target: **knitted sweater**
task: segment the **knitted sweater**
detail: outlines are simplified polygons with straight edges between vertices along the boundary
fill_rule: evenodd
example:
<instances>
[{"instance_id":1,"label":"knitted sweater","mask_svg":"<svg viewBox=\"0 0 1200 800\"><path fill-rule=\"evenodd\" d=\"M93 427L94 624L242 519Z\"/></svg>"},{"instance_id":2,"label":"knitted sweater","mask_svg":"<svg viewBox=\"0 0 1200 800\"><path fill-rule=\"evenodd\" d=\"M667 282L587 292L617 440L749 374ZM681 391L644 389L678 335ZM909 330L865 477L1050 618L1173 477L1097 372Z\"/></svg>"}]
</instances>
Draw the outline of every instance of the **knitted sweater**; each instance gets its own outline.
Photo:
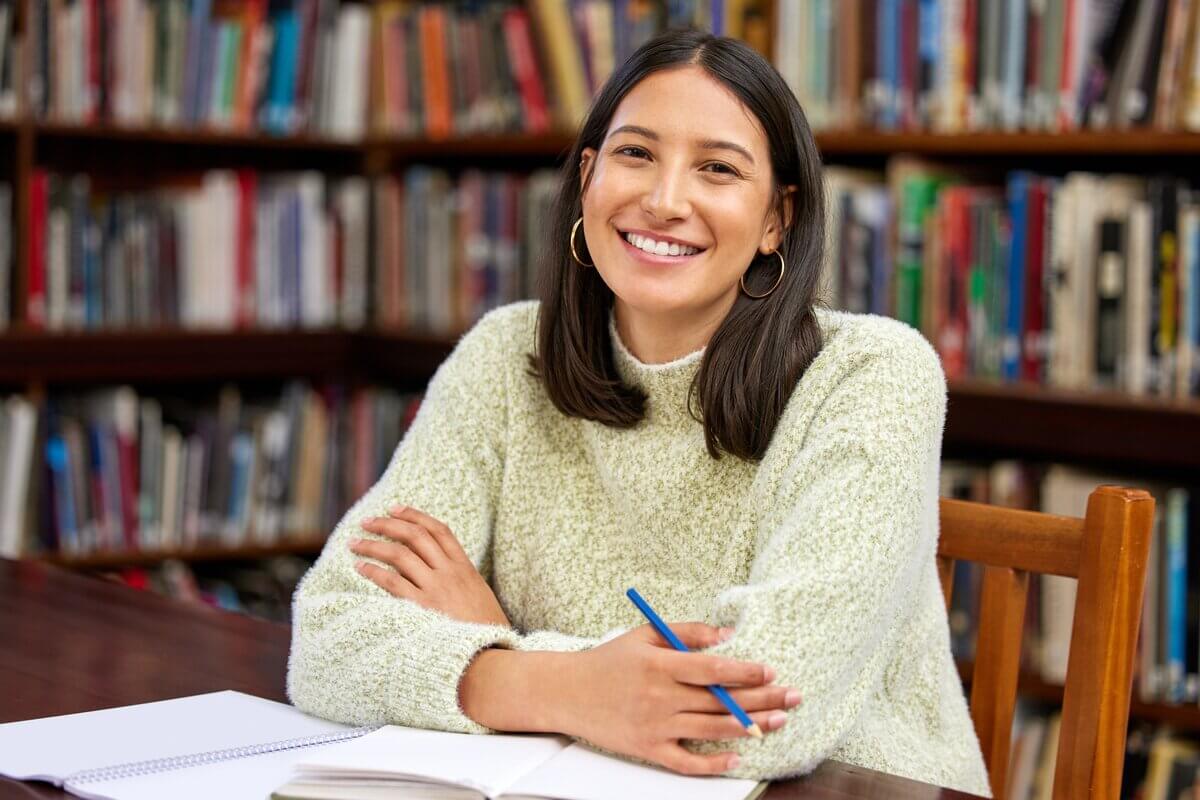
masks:
<instances>
[{"instance_id":1,"label":"knitted sweater","mask_svg":"<svg viewBox=\"0 0 1200 800\"><path fill-rule=\"evenodd\" d=\"M463 732L490 733L463 713L456 694L460 678L478 650L492 646L534 651L578 651L645 621L623 593L633 585L667 621L699 620L737 628L734 637L707 651L774 666L778 684L798 687L804 698L783 728L758 739L686 742L695 752L735 751L742 757L734 776L767 779L806 773L828 758L981 794L990 794L980 750L950 651L947 618L936 570L938 471L946 398L939 358L916 331L888 318L816 310L826 342L793 391L765 457L757 463L707 454L701 425L687 413L686 394L704 350L661 365L643 364L625 348L609 318L611 343L621 379L647 392L647 416L637 427L622 430L560 414L527 369L526 354L533 351L537 302L527 301L496 309L477 323L435 373L415 420L378 483L346 514L295 594L288 692L296 706L316 715L353 724L387 723ZM398 503L415 506L448 524L492 587L515 629L462 622L391 596L355 571L347 540L367 536L357 522Z\"/></svg>"}]
</instances>

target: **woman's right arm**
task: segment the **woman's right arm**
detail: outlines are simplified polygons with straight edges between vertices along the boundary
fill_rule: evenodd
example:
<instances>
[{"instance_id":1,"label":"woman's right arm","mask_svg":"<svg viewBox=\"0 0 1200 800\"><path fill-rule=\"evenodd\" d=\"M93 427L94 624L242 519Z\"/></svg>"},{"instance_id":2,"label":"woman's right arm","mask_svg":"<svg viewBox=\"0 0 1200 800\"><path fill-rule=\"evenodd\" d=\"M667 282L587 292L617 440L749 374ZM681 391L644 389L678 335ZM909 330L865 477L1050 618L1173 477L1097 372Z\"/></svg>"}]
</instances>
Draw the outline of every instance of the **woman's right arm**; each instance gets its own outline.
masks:
<instances>
[{"instance_id":1,"label":"woman's right arm","mask_svg":"<svg viewBox=\"0 0 1200 800\"><path fill-rule=\"evenodd\" d=\"M491 649L481 652L466 670L460 685L460 701L466 715L492 729L514 732L560 732L579 738L606 749L687 774L712 776L738 767L737 757L732 751L701 755L687 751L679 739L734 739L749 734L706 688L711 683L731 687L730 693L767 736L787 721L783 710L799 704L799 693L784 686L773 686L774 672L767 666L698 652L682 653L671 649L649 625L643 625L607 642L581 652L526 652ZM694 651L722 642L722 630L703 623L671 623L673 631Z\"/></svg>"}]
</instances>

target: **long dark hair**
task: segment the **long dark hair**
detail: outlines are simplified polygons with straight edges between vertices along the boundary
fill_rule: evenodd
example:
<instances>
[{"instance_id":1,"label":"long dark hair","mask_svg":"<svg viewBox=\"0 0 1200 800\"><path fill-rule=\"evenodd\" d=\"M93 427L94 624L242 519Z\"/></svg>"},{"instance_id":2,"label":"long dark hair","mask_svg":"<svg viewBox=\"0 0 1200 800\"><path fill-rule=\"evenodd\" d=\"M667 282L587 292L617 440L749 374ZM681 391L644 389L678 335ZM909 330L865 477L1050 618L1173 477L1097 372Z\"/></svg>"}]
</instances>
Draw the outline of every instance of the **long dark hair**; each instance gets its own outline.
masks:
<instances>
[{"instance_id":1,"label":"long dark hair","mask_svg":"<svg viewBox=\"0 0 1200 800\"><path fill-rule=\"evenodd\" d=\"M644 44L616 71L599 92L560 173L561 182L538 279L539 312L536 354L529 357L532 373L540 378L552 402L562 413L621 428L633 427L644 417L646 396L640 389L622 384L616 369L607 323L614 296L595 269L581 268L571 257L568 235L582 212L581 155L584 148L600 149L620 100L640 81L659 70L696 64L732 92L761 123L769 143L774 201L784 228L779 249L787 263L781 284L765 299L753 299L741 293L708 343L688 398L689 411L703 423L707 448L714 459L723 451L747 460L761 460L794 387L823 344L813 310L823 258L825 219L820 157L802 109L784 80L764 58L740 41L696 31L671 31ZM746 290L757 295L768 291L779 276L779 257L756 255L745 273ZM784 216L783 188L794 185L788 216ZM581 234L575 241L581 259L591 261ZM691 405L696 398L700 417Z\"/></svg>"}]
</instances>

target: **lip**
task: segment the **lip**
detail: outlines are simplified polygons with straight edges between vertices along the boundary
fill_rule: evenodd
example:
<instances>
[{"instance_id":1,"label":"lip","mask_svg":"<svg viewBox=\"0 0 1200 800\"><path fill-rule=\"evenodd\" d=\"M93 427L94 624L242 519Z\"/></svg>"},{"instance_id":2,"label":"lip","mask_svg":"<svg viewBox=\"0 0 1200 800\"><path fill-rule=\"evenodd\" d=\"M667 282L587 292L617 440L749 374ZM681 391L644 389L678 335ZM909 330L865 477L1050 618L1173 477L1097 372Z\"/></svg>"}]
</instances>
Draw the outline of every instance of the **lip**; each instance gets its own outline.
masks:
<instances>
[{"instance_id":1,"label":"lip","mask_svg":"<svg viewBox=\"0 0 1200 800\"><path fill-rule=\"evenodd\" d=\"M661 256L649 253L633 245L626 239L624 234L619 231L615 231L623 246L632 257L645 263L663 266L672 266L686 264L704 254L705 250L688 256ZM638 231L630 231L636 233Z\"/></svg>"},{"instance_id":2,"label":"lip","mask_svg":"<svg viewBox=\"0 0 1200 800\"><path fill-rule=\"evenodd\" d=\"M698 250L703 250L707 248L697 243L680 239L662 234L640 229L627 229L617 228L618 233L624 238L624 234L635 234L658 241L662 241L692 247Z\"/></svg>"}]
</instances>

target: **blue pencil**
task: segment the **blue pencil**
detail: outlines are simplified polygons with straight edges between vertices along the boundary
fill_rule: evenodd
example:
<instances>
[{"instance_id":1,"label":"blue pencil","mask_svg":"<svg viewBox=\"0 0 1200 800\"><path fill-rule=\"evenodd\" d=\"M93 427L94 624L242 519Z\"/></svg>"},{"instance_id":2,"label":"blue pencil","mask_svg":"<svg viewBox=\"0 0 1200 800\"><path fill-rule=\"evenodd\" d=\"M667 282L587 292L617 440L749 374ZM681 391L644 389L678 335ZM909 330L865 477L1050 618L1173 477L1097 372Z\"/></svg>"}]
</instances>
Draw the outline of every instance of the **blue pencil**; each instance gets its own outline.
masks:
<instances>
[{"instance_id":1,"label":"blue pencil","mask_svg":"<svg viewBox=\"0 0 1200 800\"><path fill-rule=\"evenodd\" d=\"M627 590L627 596L643 614L654 628L665 638L672 647L679 651L690 652L689 648L678 638L633 587ZM722 686L715 684L706 686L717 698L738 720L746 729L750 735L759 738L763 736L761 729L744 711Z\"/></svg>"}]
</instances>

